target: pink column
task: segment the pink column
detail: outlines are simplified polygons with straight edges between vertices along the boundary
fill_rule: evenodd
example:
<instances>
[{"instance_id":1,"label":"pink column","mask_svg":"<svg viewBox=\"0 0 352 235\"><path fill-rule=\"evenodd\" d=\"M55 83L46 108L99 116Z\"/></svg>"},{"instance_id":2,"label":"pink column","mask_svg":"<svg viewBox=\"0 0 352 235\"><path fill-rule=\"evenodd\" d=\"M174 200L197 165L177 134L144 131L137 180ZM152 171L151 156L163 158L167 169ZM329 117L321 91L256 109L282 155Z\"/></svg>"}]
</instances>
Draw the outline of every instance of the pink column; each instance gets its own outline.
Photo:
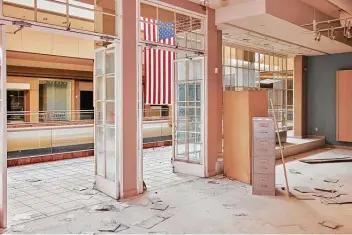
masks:
<instances>
[{"instance_id":1,"label":"pink column","mask_svg":"<svg viewBox=\"0 0 352 235\"><path fill-rule=\"evenodd\" d=\"M123 121L123 131L122 135L123 141L123 153L122 160L123 168L122 191L122 197L124 198L134 196L138 194L137 187L137 127L138 123L137 116L137 25L136 18L137 13L135 0L122 0L122 13L123 17L122 24L122 58L123 94L123 113L122 117Z\"/></svg>"},{"instance_id":2,"label":"pink column","mask_svg":"<svg viewBox=\"0 0 352 235\"><path fill-rule=\"evenodd\" d=\"M221 31L218 31L215 22L215 9L208 9L207 13L208 19L208 46L207 50L208 66L208 81L207 85L208 91L208 107L207 114L208 122L207 127L208 127L206 147L208 151L208 163L207 176L214 176L216 173L216 165L217 159L222 151L222 71L222 58L221 60L222 52L222 36Z\"/></svg>"}]
</instances>

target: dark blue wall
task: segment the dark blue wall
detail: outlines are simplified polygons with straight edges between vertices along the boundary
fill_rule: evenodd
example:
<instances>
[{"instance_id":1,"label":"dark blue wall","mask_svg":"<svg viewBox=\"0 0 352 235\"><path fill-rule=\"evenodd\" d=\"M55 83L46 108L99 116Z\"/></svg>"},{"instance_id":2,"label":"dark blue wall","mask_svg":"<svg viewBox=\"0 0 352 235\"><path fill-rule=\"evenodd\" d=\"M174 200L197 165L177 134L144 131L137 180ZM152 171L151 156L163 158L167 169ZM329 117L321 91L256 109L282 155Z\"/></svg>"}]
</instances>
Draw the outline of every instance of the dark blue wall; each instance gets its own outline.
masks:
<instances>
[{"instance_id":1,"label":"dark blue wall","mask_svg":"<svg viewBox=\"0 0 352 235\"><path fill-rule=\"evenodd\" d=\"M352 143L336 142L336 70L343 70L352 69L352 53L347 53L345 54L340 54L317 56L308 57L307 74L307 135L317 135L326 136L328 144L339 145L352 145Z\"/></svg>"}]
</instances>

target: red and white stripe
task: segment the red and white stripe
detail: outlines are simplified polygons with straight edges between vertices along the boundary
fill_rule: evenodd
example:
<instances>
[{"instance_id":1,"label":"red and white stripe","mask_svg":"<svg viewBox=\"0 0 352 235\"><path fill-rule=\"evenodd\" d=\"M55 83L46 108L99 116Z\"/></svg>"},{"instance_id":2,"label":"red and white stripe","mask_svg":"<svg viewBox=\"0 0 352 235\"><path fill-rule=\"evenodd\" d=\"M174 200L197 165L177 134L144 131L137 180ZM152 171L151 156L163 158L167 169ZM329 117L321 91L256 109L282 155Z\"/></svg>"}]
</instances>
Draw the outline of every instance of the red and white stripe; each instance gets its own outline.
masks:
<instances>
[{"instance_id":1,"label":"red and white stripe","mask_svg":"<svg viewBox=\"0 0 352 235\"><path fill-rule=\"evenodd\" d=\"M176 53L170 51L151 48L145 48L144 53L145 84L144 89L144 100L145 104L154 105L164 105L171 104L172 86L172 79L173 63L176 57ZM157 36L158 34L158 26L155 24L157 20L149 19L145 18L141 26L144 33L144 40L154 42L158 42ZM163 44L171 45L175 45L175 38L174 37L163 40L158 41Z\"/></svg>"}]
</instances>

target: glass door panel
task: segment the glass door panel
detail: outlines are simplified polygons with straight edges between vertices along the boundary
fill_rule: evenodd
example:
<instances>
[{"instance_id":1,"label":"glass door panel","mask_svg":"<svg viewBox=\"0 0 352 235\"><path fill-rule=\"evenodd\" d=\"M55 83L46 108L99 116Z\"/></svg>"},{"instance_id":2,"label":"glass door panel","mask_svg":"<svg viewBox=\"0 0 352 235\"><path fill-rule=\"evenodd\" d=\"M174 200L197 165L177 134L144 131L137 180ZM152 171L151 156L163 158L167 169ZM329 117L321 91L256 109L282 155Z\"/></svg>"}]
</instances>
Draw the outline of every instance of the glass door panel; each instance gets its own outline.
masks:
<instances>
[{"instance_id":1,"label":"glass door panel","mask_svg":"<svg viewBox=\"0 0 352 235\"><path fill-rule=\"evenodd\" d=\"M118 131L120 131L116 126L119 120L118 115L119 109L116 107L118 96L116 96L118 89L120 89L118 79L120 79L117 72L118 62L118 43L113 43L106 47L102 48L96 50L95 63L94 89L95 95L94 97L95 109L95 174L96 188L106 194L116 199L119 198L119 166L119 144Z\"/></svg>"},{"instance_id":2,"label":"glass door panel","mask_svg":"<svg viewBox=\"0 0 352 235\"><path fill-rule=\"evenodd\" d=\"M174 90L175 102L173 106L174 110L173 141L174 150L173 159L174 171L203 177L205 176L203 141L204 129L203 107L204 103L203 91L204 87L204 57L197 57L197 58L178 60L174 61L174 69L175 73L174 82Z\"/></svg>"}]
</instances>

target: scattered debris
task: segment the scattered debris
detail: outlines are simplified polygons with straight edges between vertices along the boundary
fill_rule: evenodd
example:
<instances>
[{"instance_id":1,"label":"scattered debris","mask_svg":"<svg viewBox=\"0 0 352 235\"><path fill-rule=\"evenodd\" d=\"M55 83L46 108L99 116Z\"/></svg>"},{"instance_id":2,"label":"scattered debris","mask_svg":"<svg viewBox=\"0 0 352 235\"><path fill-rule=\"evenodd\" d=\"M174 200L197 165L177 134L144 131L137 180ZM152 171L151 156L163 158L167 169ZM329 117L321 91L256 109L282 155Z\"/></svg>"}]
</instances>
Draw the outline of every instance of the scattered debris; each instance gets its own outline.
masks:
<instances>
[{"instance_id":1,"label":"scattered debris","mask_svg":"<svg viewBox=\"0 0 352 235\"><path fill-rule=\"evenodd\" d=\"M149 201L153 203L153 204L158 203L164 202L159 198L157 197L149 197L149 199L148 197Z\"/></svg>"},{"instance_id":2,"label":"scattered debris","mask_svg":"<svg viewBox=\"0 0 352 235\"><path fill-rule=\"evenodd\" d=\"M314 190L320 191L332 193L336 193L337 191L338 190L327 188L318 187L313 189L316 189Z\"/></svg>"},{"instance_id":3,"label":"scattered debris","mask_svg":"<svg viewBox=\"0 0 352 235\"><path fill-rule=\"evenodd\" d=\"M211 181L213 180L207 182L210 184L221 184L219 182L215 181Z\"/></svg>"},{"instance_id":4,"label":"scattered debris","mask_svg":"<svg viewBox=\"0 0 352 235\"><path fill-rule=\"evenodd\" d=\"M140 222L141 223L136 224L137 227L146 228L144 229L149 229L160 223L164 221L165 219L158 216L153 216L149 218Z\"/></svg>"},{"instance_id":5,"label":"scattered debris","mask_svg":"<svg viewBox=\"0 0 352 235\"><path fill-rule=\"evenodd\" d=\"M285 187L281 187L281 191L282 189L283 191L287 189Z\"/></svg>"},{"instance_id":6,"label":"scattered debris","mask_svg":"<svg viewBox=\"0 0 352 235\"><path fill-rule=\"evenodd\" d=\"M297 187L293 187L293 189L301 193L314 193L314 192L311 188L303 186L295 186Z\"/></svg>"},{"instance_id":7,"label":"scattered debris","mask_svg":"<svg viewBox=\"0 0 352 235\"><path fill-rule=\"evenodd\" d=\"M97 230L100 232L115 232L120 226L120 224L113 223L111 224L106 224L102 225L102 227Z\"/></svg>"},{"instance_id":8,"label":"scattered debris","mask_svg":"<svg viewBox=\"0 0 352 235\"><path fill-rule=\"evenodd\" d=\"M169 206L170 205L159 203L154 203L152 207L151 208L151 209L165 211Z\"/></svg>"},{"instance_id":9,"label":"scattered debris","mask_svg":"<svg viewBox=\"0 0 352 235\"><path fill-rule=\"evenodd\" d=\"M43 181L42 180L34 178L30 179L26 179L26 182L34 183L39 182Z\"/></svg>"},{"instance_id":10,"label":"scattered debris","mask_svg":"<svg viewBox=\"0 0 352 235\"><path fill-rule=\"evenodd\" d=\"M299 161L301 162L311 164L328 163L345 162L352 162L352 157L339 157L337 158L327 158L311 159L303 159Z\"/></svg>"},{"instance_id":11,"label":"scattered debris","mask_svg":"<svg viewBox=\"0 0 352 235\"><path fill-rule=\"evenodd\" d=\"M335 223L336 222L328 221L321 221L323 222L319 222L319 224L325 227L331 228L332 229L336 229L343 226L343 225Z\"/></svg>"},{"instance_id":12,"label":"scattered debris","mask_svg":"<svg viewBox=\"0 0 352 235\"><path fill-rule=\"evenodd\" d=\"M217 175L212 178L216 179L223 179L226 177L223 175Z\"/></svg>"},{"instance_id":13,"label":"scattered debris","mask_svg":"<svg viewBox=\"0 0 352 235\"><path fill-rule=\"evenodd\" d=\"M327 204L341 204L339 205L346 204L352 204L352 197L350 196L339 196L339 197L327 199L328 198L321 198L321 202Z\"/></svg>"},{"instance_id":14,"label":"scattered debris","mask_svg":"<svg viewBox=\"0 0 352 235\"><path fill-rule=\"evenodd\" d=\"M289 169L289 172L292 174L302 174L302 173L294 169Z\"/></svg>"},{"instance_id":15,"label":"scattered debris","mask_svg":"<svg viewBox=\"0 0 352 235\"><path fill-rule=\"evenodd\" d=\"M121 225L113 232L117 233L123 231L124 231L130 228L129 226L123 224L119 224Z\"/></svg>"},{"instance_id":16,"label":"scattered debris","mask_svg":"<svg viewBox=\"0 0 352 235\"><path fill-rule=\"evenodd\" d=\"M110 211L115 207L112 205L97 205L93 207L93 210L96 211Z\"/></svg>"},{"instance_id":17,"label":"scattered debris","mask_svg":"<svg viewBox=\"0 0 352 235\"><path fill-rule=\"evenodd\" d=\"M157 216L166 220L167 219L171 218L174 214L169 212L162 212L158 214L157 215Z\"/></svg>"},{"instance_id":18,"label":"scattered debris","mask_svg":"<svg viewBox=\"0 0 352 235\"><path fill-rule=\"evenodd\" d=\"M79 191L84 191L88 189L87 187L78 186L74 188L74 190Z\"/></svg>"},{"instance_id":19,"label":"scattered debris","mask_svg":"<svg viewBox=\"0 0 352 235\"><path fill-rule=\"evenodd\" d=\"M315 200L315 199L312 195L300 194L290 192L292 196L299 200Z\"/></svg>"},{"instance_id":20,"label":"scattered debris","mask_svg":"<svg viewBox=\"0 0 352 235\"><path fill-rule=\"evenodd\" d=\"M336 183L340 180L338 179L331 178L328 178L324 179L324 182L331 183Z\"/></svg>"},{"instance_id":21,"label":"scattered debris","mask_svg":"<svg viewBox=\"0 0 352 235\"><path fill-rule=\"evenodd\" d=\"M314 196L328 199L332 199L338 197L342 195L346 195L346 194L339 192L332 193L328 192L319 192L312 195Z\"/></svg>"},{"instance_id":22,"label":"scattered debris","mask_svg":"<svg viewBox=\"0 0 352 235\"><path fill-rule=\"evenodd\" d=\"M147 234L169 234L166 232L150 232Z\"/></svg>"}]
</instances>

